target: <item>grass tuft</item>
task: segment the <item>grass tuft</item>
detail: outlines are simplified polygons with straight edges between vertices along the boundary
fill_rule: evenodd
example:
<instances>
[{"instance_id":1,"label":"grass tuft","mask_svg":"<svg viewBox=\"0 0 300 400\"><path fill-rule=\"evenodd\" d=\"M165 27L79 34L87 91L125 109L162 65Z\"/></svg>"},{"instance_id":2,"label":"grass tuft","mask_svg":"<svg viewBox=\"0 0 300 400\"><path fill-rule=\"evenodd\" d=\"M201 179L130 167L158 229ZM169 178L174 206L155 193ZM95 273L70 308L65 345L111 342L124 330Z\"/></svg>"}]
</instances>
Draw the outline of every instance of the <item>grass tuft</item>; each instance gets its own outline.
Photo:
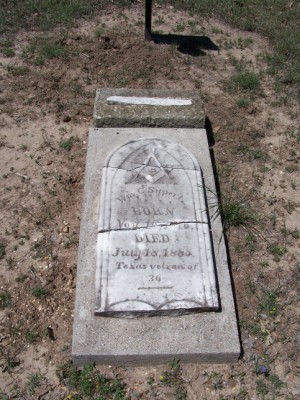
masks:
<instances>
[{"instance_id":1,"label":"grass tuft","mask_svg":"<svg viewBox=\"0 0 300 400\"><path fill-rule=\"evenodd\" d=\"M261 310L261 311L265 312L270 316L276 316L278 312L278 300L277 302L278 293L275 291L265 291L260 299L259 305Z\"/></svg>"},{"instance_id":2,"label":"grass tuft","mask_svg":"<svg viewBox=\"0 0 300 400\"><path fill-rule=\"evenodd\" d=\"M39 373L30 373L27 378L26 385L30 394L33 395L37 389L43 385L44 381L45 378Z\"/></svg>"},{"instance_id":3,"label":"grass tuft","mask_svg":"<svg viewBox=\"0 0 300 400\"><path fill-rule=\"evenodd\" d=\"M45 298L49 293L48 289L41 287L36 287L32 289L32 295L37 298L40 299Z\"/></svg>"},{"instance_id":4,"label":"grass tuft","mask_svg":"<svg viewBox=\"0 0 300 400\"><path fill-rule=\"evenodd\" d=\"M233 80L236 86L240 88L241 90L248 91L246 90L254 91L258 90L260 87L260 80L258 75L254 73L248 72L244 72L246 73L241 73L234 76Z\"/></svg>"},{"instance_id":5,"label":"grass tuft","mask_svg":"<svg viewBox=\"0 0 300 400\"><path fill-rule=\"evenodd\" d=\"M4 243L0 242L0 260L5 254L5 247Z\"/></svg>"},{"instance_id":6,"label":"grass tuft","mask_svg":"<svg viewBox=\"0 0 300 400\"><path fill-rule=\"evenodd\" d=\"M24 52L22 57L27 61L33 57L33 60L36 65L43 65L45 61L50 59L57 58L61 58L68 59L68 53L67 49L63 40L57 40L51 37L45 36L37 36L32 40L30 44Z\"/></svg>"},{"instance_id":7,"label":"grass tuft","mask_svg":"<svg viewBox=\"0 0 300 400\"><path fill-rule=\"evenodd\" d=\"M11 297L9 293L4 292L0 292L0 309L3 309L7 307L11 304Z\"/></svg>"},{"instance_id":8,"label":"grass tuft","mask_svg":"<svg viewBox=\"0 0 300 400\"><path fill-rule=\"evenodd\" d=\"M8 355L9 356L5 357L5 361L3 365L2 363L2 372L12 373L15 368L19 366L21 362L17 359ZM7 399L5 397L3 400L9 400L8 396ZM0 397L1 400L3 399ZM1 395L1 391L0 393Z\"/></svg>"},{"instance_id":9,"label":"grass tuft","mask_svg":"<svg viewBox=\"0 0 300 400\"><path fill-rule=\"evenodd\" d=\"M93 365L87 364L82 369L78 369L73 366L71 362L67 362L57 367L57 374L61 382L67 386L73 391L76 391L77 395L76 399L93 399L122 400L126 398L125 393L125 384L116 376L112 378L107 378L106 376L102 375L95 369Z\"/></svg>"},{"instance_id":10,"label":"grass tuft","mask_svg":"<svg viewBox=\"0 0 300 400\"><path fill-rule=\"evenodd\" d=\"M263 93L262 89L259 75L253 72L245 71L241 71L232 76L230 80L227 82L226 86L230 92L234 93L235 92L239 92L244 94L248 94L248 96L258 95L262 95ZM249 103L248 99L242 98L244 99L238 101L238 105L246 108Z\"/></svg>"},{"instance_id":11,"label":"grass tuft","mask_svg":"<svg viewBox=\"0 0 300 400\"><path fill-rule=\"evenodd\" d=\"M237 106L240 108L247 108L250 104L250 99L243 97L241 98L239 98L236 102Z\"/></svg>"},{"instance_id":12,"label":"grass tuft","mask_svg":"<svg viewBox=\"0 0 300 400\"><path fill-rule=\"evenodd\" d=\"M175 399L178 400L186 400L187 396L187 391L184 385L183 378L182 380L180 361L175 359L170 363L168 370L163 371L159 378L160 382L166 385L175 387Z\"/></svg>"},{"instance_id":13,"label":"grass tuft","mask_svg":"<svg viewBox=\"0 0 300 400\"><path fill-rule=\"evenodd\" d=\"M26 333L26 340L31 344L36 343L37 340L39 336L39 333L37 331L33 331L29 330Z\"/></svg>"},{"instance_id":14,"label":"grass tuft","mask_svg":"<svg viewBox=\"0 0 300 400\"><path fill-rule=\"evenodd\" d=\"M8 57L13 57L15 56L15 52L13 48L14 46L13 42L9 40L5 40L1 45L0 43L0 48L4 56L5 57L10 58Z\"/></svg>"},{"instance_id":15,"label":"grass tuft","mask_svg":"<svg viewBox=\"0 0 300 400\"><path fill-rule=\"evenodd\" d=\"M67 139L62 141L59 143L59 147L68 151L70 151L71 150L73 146L74 138L72 135L71 137Z\"/></svg>"},{"instance_id":16,"label":"grass tuft","mask_svg":"<svg viewBox=\"0 0 300 400\"><path fill-rule=\"evenodd\" d=\"M277 243L273 243L268 246L268 250L273 256L275 261L279 262L281 257L287 252L287 251L286 247Z\"/></svg>"},{"instance_id":17,"label":"grass tuft","mask_svg":"<svg viewBox=\"0 0 300 400\"><path fill-rule=\"evenodd\" d=\"M254 212L249 205L245 200L236 198L233 194L228 196L223 194L219 205L219 210L216 214L221 216L223 227L225 231L229 231L231 227L238 227L251 225L257 222L257 218Z\"/></svg>"},{"instance_id":18,"label":"grass tuft","mask_svg":"<svg viewBox=\"0 0 300 400\"><path fill-rule=\"evenodd\" d=\"M29 71L29 68L25 66L18 66L8 65L7 67L8 73L9 73L14 76L22 76L26 75Z\"/></svg>"}]
</instances>

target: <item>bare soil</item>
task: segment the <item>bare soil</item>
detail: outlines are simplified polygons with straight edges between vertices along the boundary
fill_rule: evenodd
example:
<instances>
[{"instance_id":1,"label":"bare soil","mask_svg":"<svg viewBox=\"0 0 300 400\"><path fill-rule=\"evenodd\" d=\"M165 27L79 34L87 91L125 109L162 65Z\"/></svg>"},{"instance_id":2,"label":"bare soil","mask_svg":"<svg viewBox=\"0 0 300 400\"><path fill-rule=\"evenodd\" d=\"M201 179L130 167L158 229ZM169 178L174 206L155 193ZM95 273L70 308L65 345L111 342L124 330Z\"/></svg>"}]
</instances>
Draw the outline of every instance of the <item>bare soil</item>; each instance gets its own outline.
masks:
<instances>
[{"instance_id":1,"label":"bare soil","mask_svg":"<svg viewBox=\"0 0 300 400\"><path fill-rule=\"evenodd\" d=\"M256 216L256 222L230 228L227 234L243 352L241 359L234 365L211 365L181 364L182 383L187 391L187 399L300 399L299 279L300 275L299 221L300 155L299 105L276 87L276 78L268 76L263 54L273 50L264 38L254 33L237 30L217 20L206 20L157 6L154 10L154 29L166 33L184 29L183 33L204 34L220 47L219 51L206 50L198 57L180 53L174 46L158 45L143 41L144 8L142 3L122 13L112 7L88 21L83 20L70 30L59 28L49 33L21 31L14 38L14 57L6 57L0 53L0 114L1 221L0 242L5 246L5 254L0 253L0 299L0 398L41 399L72 399L72 390L57 379L56 368L70 359L73 311L76 279L76 261L81 213L86 147L96 88L113 87L189 89L200 91L215 139L214 151L221 190L226 199L245 201ZM170 367L163 366L126 368L98 367L102 374L122 377L126 384L128 399L176 399L175 386L164 385L160 378L161 373ZM228 88L228 83L240 67L259 73L262 91L255 95ZM50 35L65 52L63 56L45 59L43 64L36 61L37 51L29 51L28 47L34 38ZM29 390L29 376L39 372L45 379L36 390ZM244 107L238 106L237 101L246 96L249 100Z\"/></svg>"}]
</instances>

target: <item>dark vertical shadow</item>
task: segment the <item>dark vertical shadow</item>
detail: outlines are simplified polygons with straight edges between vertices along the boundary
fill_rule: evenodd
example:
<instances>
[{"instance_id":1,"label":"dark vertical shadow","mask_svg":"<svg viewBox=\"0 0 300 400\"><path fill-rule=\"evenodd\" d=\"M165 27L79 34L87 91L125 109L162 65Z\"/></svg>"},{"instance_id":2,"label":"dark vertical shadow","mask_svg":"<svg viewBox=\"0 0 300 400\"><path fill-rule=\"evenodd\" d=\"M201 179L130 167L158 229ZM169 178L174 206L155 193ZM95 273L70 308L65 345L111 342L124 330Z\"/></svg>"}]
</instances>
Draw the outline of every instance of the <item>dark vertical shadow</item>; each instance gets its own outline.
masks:
<instances>
[{"instance_id":1,"label":"dark vertical shadow","mask_svg":"<svg viewBox=\"0 0 300 400\"><path fill-rule=\"evenodd\" d=\"M205 128L207 133L208 143L209 147L210 147L214 146L215 142L213 134L212 126L210 121L208 117L205 117Z\"/></svg>"},{"instance_id":2,"label":"dark vertical shadow","mask_svg":"<svg viewBox=\"0 0 300 400\"><path fill-rule=\"evenodd\" d=\"M221 201L221 196L220 183L217 171L216 161L214 153L212 146L214 146L215 142L213 135L213 131L211 123L207 116L205 122L205 127L207 131L207 136L209 145L209 149L212 165L216 188L217 193L216 194L219 205ZM244 352L243 350L241 334L240 327L240 321L238 311L236 294L235 293L235 286L233 278L232 270L232 266L228 241L227 234L223 231L224 241L227 255L228 265L230 277L232 288L235 311L236 312L237 324L239 338L241 350L240 358L243 357ZM222 215L220 215L222 224L224 227L224 221Z\"/></svg>"},{"instance_id":3,"label":"dark vertical shadow","mask_svg":"<svg viewBox=\"0 0 300 400\"><path fill-rule=\"evenodd\" d=\"M152 27L151 29L152 21L152 0L146 0L145 7L145 39L149 41L151 41L151 35Z\"/></svg>"}]
</instances>

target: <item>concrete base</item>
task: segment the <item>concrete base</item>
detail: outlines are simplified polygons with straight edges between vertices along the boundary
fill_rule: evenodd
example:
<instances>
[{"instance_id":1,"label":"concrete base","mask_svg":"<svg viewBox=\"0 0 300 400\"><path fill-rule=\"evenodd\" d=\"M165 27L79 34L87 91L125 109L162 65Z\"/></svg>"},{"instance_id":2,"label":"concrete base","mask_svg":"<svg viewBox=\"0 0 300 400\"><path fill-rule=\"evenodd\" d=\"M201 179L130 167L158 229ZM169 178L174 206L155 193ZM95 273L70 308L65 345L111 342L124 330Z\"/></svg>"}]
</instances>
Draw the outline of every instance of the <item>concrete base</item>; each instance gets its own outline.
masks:
<instances>
[{"instance_id":1,"label":"concrete base","mask_svg":"<svg viewBox=\"0 0 300 400\"><path fill-rule=\"evenodd\" d=\"M228 363L236 361L240 354L240 345L226 251L223 238L220 218L216 213L217 200L213 172L208 148L207 135L205 129L119 128L90 129L85 178L84 205L81 225L77 277L76 302L74 321L72 355L75 365L82 365L88 362L116 365L138 365L167 363L175 358L185 362L214 363ZM95 286L96 252L102 167L108 155L117 147L134 139L150 137L169 140L184 146L197 158L205 180L208 205L210 215L217 274L221 311L179 316L163 316L148 318L129 319L94 316Z\"/></svg>"}]
</instances>

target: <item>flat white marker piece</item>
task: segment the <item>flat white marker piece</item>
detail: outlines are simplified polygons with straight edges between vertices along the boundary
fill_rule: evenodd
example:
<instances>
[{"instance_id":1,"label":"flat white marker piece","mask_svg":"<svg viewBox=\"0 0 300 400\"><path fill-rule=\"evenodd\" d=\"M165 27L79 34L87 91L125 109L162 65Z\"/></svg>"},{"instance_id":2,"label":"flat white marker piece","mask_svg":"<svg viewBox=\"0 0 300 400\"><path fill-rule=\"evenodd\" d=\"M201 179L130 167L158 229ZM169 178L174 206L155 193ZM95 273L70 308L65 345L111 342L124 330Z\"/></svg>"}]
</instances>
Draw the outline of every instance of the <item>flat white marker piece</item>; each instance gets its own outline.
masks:
<instances>
[{"instance_id":1,"label":"flat white marker piece","mask_svg":"<svg viewBox=\"0 0 300 400\"><path fill-rule=\"evenodd\" d=\"M111 96L107 98L107 102L110 104L118 104L139 105L143 105L166 106L183 106L192 105L192 100L190 99L168 98L163 98L141 97L137 97L117 96Z\"/></svg>"}]
</instances>

